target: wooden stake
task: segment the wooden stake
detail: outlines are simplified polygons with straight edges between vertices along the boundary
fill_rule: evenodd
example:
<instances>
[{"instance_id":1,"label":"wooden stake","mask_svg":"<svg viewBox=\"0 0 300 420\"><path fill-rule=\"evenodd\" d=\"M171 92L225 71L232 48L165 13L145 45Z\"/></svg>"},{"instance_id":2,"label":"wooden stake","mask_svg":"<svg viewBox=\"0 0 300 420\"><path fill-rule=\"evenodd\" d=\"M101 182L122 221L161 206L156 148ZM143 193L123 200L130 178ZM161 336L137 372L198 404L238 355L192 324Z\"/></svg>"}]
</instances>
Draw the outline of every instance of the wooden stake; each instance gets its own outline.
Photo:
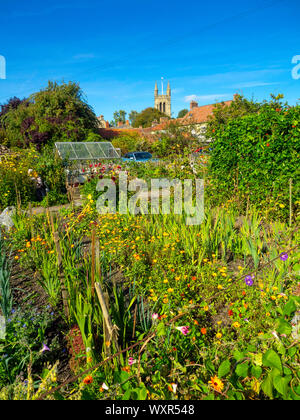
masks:
<instances>
[{"instance_id":1,"label":"wooden stake","mask_svg":"<svg viewBox=\"0 0 300 420\"><path fill-rule=\"evenodd\" d=\"M56 249L57 257L58 270L61 287L63 303L65 316L69 319L69 315L68 298L68 293L65 286L64 281L62 265L62 256L61 249L59 241L60 241L58 232L54 232L54 240Z\"/></svg>"},{"instance_id":2,"label":"wooden stake","mask_svg":"<svg viewBox=\"0 0 300 420\"><path fill-rule=\"evenodd\" d=\"M117 327L113 325L109 314L105 300L105 299L101 286L99 282L97 282L96 284L95 282L95 287L99 301L100 304L107 329L108 337L105 337L105 340L110 342L113 341L115 346L115 351L118 352L119 346L118 347L117 334Z\"/></svg>"}]
</instances>

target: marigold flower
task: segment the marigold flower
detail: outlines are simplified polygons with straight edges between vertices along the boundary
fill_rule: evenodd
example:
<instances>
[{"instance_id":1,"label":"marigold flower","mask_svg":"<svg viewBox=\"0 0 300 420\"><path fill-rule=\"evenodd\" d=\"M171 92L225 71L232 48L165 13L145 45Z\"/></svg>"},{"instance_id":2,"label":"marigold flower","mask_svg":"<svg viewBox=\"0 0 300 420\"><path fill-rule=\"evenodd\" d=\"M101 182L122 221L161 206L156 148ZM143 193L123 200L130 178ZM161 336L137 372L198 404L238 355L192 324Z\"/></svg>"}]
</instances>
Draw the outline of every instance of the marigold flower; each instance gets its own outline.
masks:
<instances>
[{"instance_id":1,"label":"marigold flower","mask_svg":"<svg viewBox=\"0 0 300 420\"><path fill-rule=\"evenodd\" d=\"M202 328L201 331L201 332L204 336L205 334L206 336L207 330L206 328Z\"/></svg>"},{"instance_id":2,"label":"marigold flower","mask_svg":"<svg viewBox=\"0 0 300 420\"><path fill-rule=\"evenodd\" d=\"M220 392L223 390L224 386L223 382L216 376L212 377L211 376L211 380L208 383L213 387L215 391Z\"/></svg>"},{"instance_id":3,"label":"marigold flower","mask_svg":"<svg viewBox=\"0 0 300 420\"><path fill-rule=\"evenodd\" d=\"M93 379L92 376L89 375L85 377L83 381L84 384L89 385L93 383Z\"/></svg>"}]
</instances>

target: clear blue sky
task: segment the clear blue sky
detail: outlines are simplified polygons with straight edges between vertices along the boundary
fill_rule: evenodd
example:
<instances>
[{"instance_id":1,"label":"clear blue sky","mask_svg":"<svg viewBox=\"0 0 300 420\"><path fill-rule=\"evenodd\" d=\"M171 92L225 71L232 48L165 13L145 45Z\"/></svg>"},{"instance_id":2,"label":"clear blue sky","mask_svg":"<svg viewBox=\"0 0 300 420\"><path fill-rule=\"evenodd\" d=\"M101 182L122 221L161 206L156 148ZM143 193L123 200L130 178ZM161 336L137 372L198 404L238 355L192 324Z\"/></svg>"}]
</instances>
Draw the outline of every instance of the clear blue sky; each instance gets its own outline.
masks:
<instances>
[{"instance_id":1,"label":"clear blue sky","mask_svg":"<svg viewBox=\"0 0 300 420\"><path fill-rule=\"evenodd\" d=\"M79 82L87 98L97 115L103 114L106 120L111 120L114 110L139 111L154 104L153 95L155 80L160 82L161 76L170 81L172 90L172 111L176 117L178 111L189 106L190 99L195 98L201 104L213 103L217 100L228 100L237 92L258 100L268 99L271 93L283 93L290 104L295 104L300 97L300 81L292 78L292 57L300 54L300 0L203 1L199 0L180 1L134 0L123 1L67 0L12 0L1 3L0 28L0 54L7 59L7 80L0 79L0 105L13 96L24 97L45 87L48 80Z\"/></svg>"}]
</instances>

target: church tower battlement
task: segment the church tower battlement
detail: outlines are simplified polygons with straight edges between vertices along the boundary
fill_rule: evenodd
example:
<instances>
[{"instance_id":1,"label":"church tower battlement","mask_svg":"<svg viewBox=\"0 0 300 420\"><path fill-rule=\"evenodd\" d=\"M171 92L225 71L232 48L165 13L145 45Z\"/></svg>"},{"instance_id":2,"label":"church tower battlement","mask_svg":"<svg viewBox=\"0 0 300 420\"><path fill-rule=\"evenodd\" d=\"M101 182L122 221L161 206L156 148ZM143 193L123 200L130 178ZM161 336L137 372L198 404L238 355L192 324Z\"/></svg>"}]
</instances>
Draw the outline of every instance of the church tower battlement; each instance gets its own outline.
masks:
<instances>
[{"instance_id":1,"label":"church tower battlement","mask_svg":"<svg viewBox=\"0 0 300 420\"><path fill-rule=\"evenodd\" d=\"M168 84L166 94L164 94L163 89L163 80L162 83L162 93L160 96L158 90L157 81L155 84L154 94L155 104L155 108L164 113L170 117L171 117L171 90L169 81Z\"/></svg>"}]
</instances>

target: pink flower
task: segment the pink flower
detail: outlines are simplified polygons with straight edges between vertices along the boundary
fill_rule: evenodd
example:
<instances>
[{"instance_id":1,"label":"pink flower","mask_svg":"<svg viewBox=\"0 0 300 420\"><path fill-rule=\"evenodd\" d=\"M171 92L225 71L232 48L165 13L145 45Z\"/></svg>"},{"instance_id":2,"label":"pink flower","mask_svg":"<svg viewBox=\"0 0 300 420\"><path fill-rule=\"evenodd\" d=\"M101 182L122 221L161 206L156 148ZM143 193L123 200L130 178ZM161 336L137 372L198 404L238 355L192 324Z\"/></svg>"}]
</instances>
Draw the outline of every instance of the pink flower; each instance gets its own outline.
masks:
<instances>
[{"instance_id":1,"label":"pink flower","mask_svg":"<svg viewBox=\"0 0 300 420\"><path fill-rule=\"evenodd\" d=\"M153 313L152 315L152 319L155 320L159 318L159 314L157 313Z\"/></svg>"},{"instance_id":2,"label":"pink flower","mask_svg":"<svg viewBox=\"0 0 300 420\"><path fill-rule=\"evenodd\" d=\"M128 362L129 366L131 366L136 363L136 361L133 357L129 357Z\"/></svg>"},{"instance_id":3,"label":"pink flower","mask_svg":"<svg viewBox=\"0 0 300 420\"><path fill-rule=\"evenodd\" d=\"M187 335L189 332L189 327L187 326L182 326L180 327L176 327L176 329L180 331L183 335Z\"/></svg>"}]
</instances>

